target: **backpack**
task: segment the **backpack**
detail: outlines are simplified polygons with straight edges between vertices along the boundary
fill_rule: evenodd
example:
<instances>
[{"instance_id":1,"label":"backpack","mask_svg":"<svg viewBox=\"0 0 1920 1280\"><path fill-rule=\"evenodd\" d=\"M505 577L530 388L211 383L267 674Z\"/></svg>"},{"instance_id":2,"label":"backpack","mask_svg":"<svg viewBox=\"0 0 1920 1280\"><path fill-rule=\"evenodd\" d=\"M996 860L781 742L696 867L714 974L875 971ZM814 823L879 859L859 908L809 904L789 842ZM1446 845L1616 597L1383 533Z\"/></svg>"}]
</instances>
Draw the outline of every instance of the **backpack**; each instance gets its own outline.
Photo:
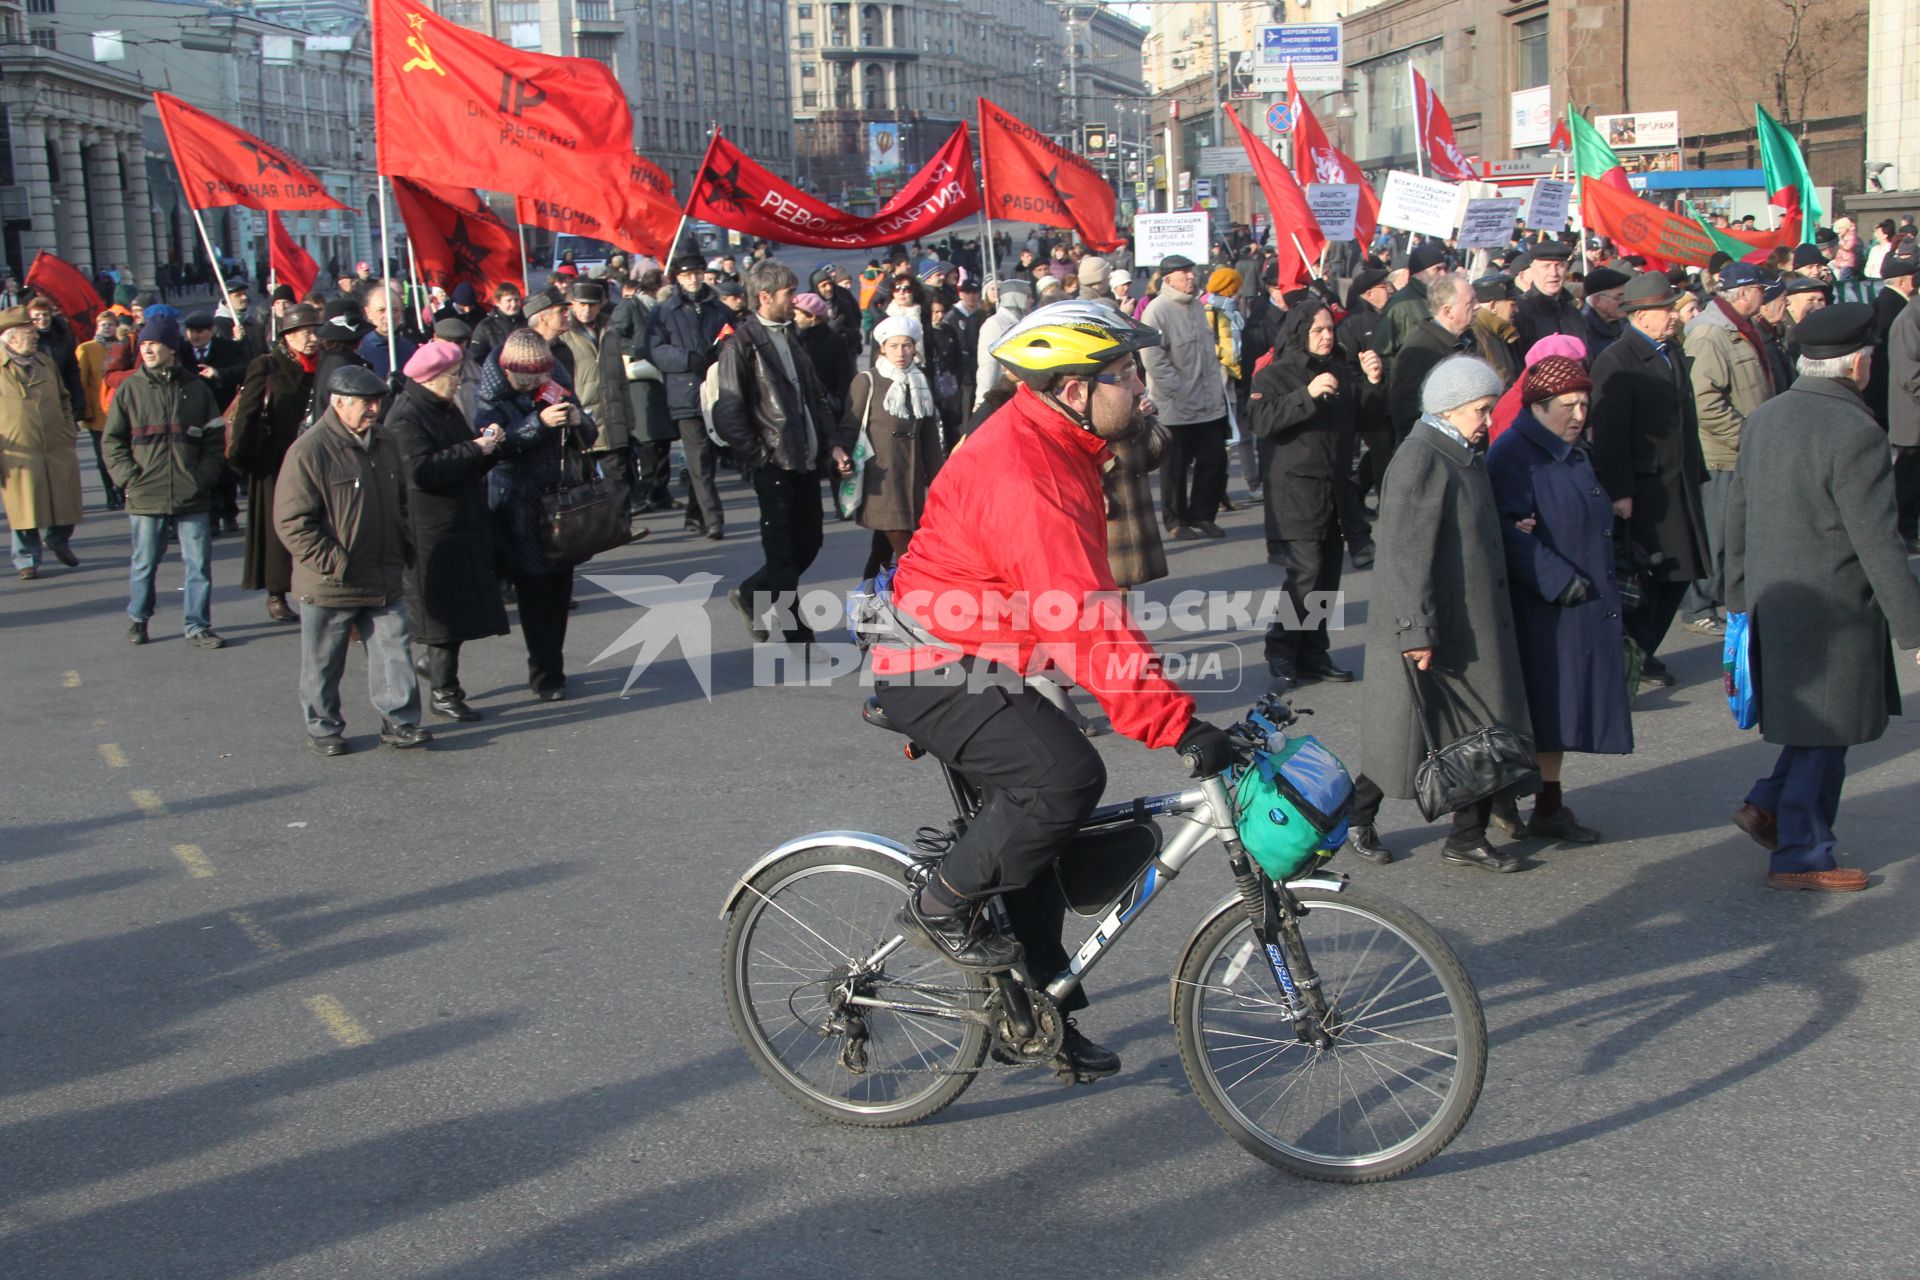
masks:
<instances>
[{"instance_id":1,"label":"backpack","mask_svg":"<svg viewBox=\"0 0 1920 1280\"><path fill-rule=\"evenodd\" d=\"M707 436L712 444L719 448L729 447L726 441L719 435L714 424L713 408L718 396L718 372L720 344L733 335L735 329L728 324L716 338L714 358L702 378L699 399L702 418Z\"/></svg>"}]
</instances>

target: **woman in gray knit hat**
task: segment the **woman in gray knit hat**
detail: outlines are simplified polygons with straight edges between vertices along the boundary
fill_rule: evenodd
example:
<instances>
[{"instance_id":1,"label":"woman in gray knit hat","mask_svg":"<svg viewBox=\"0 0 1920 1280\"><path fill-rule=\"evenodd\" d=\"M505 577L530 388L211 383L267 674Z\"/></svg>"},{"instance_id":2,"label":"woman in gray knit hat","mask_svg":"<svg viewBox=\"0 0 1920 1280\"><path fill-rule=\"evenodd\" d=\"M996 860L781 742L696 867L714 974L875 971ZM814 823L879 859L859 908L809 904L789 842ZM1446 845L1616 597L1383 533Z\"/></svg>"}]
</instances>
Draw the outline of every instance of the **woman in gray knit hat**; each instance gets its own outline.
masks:
<instances>
[{"instance_id":1,"label":"woman in gray knit hat","mask_svg":"<svg viewBox=\"0 0 1920 1280\"><path fill-rule=\"evenodd\" d=\"M1483 453L1494 404L1504 389L1501 378L1483 359L1456 355L1437 364L1422 385L1422 414L1394 455L1382 481L1373 590L1369 611L1362 759L1367 771L1356 783L1349 848L1370 862L1385 863L1394 856L1377 838L1376 816L1383 797L1413 798L1415 770L1426 751L1408 671L1416 671L1434 739L1444 744L1483 725L1499 724L1526 732L1530 723L1509 596L1502 532ZM1496 872L1519 871L1521 860L1488 844L1485 831L1497 805L1512 814L1511 795L1457 810L1441 856L1449 863Z\"/></svg>"}]
</instances>

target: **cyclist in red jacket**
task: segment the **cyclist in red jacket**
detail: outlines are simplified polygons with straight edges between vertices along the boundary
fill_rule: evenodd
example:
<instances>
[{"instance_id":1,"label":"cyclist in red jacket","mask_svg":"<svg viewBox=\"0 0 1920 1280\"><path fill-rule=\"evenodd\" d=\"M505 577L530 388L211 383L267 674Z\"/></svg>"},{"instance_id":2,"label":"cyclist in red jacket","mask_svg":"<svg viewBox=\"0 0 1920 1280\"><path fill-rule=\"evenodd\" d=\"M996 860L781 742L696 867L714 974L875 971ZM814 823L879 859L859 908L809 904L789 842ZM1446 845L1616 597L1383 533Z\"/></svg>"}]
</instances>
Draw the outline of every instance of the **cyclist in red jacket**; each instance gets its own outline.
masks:
<instances>
[{"instance_id":1,"label":"cyclist in red jacket","mask_svg":"<svg viewBox=\"0 0 1920 1280\"><path fill-rule=\"evenodd\" d=\"M1051 661L1097 699L1118 732L1154 748L1174 746L1198 760L1195 777L1221 772L1234 758L1226 733L1194 716L1193 700L1162 676L1152 647L1127 616L1108 564L1102 471L1112 462L1108 444L1142 430L1142 385L1134 354L1159 342L1159 333L1102 304L1068 302L1041 309L1010 330L991 353L1023 385L951 456L930 488L922 520L893 578L893 603L919 633L917 642L876 643L873 664L879 706L915 743L980 784L987 800L923 891L900 914L907 933L965 969L994 970L1027 960L1035 981L1044 983L1069 965L1061 938L1065 901L1043 873L1099 801L1107 777L1100 755L1063 713L1025 685L1022 676ZM1119 1057L1082 1036L1069 1018L1062 1052L1079 1080L1118 1072ZM1015 936L992 932L981 904L1001 894ZM1085 996L1076 992L1062 1012L1085 1007Z\"/></svg>"}]
</instances>

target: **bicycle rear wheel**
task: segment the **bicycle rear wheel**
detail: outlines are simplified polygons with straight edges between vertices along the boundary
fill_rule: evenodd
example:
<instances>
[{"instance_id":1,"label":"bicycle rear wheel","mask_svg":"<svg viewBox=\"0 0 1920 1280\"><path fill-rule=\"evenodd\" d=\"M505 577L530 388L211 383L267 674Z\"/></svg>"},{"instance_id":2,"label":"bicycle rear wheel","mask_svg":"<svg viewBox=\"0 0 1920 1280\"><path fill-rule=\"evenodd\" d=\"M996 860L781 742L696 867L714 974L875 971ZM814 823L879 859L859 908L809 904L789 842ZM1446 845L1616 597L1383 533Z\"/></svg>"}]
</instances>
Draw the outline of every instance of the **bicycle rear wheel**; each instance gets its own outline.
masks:
<instances>
[{"instance_id":1,"label":"bicycle rear wheel","mask_svg":"<svg viewBox=\"0 0 1920 1280\"><path fill-rule=\"evenodd\" d=\"M777 1089L810 1111L834 1121L868 1127L899 1127L927 1119L963 1093L988 1051L985 1026L930 1014L858 1008L864 1034L849 1066L849 1038L837 1025L831 996L855 964L901 933L893 918L910 890L902 867L891 859L860 847L829 847L801 851L772 864L753 879L731 916L724 943L724 985L730 1020L755 1066ZM984 975L955 970L927 951L902 945L859 988L864 995L932 1007L980 1011L986 1003L990 985Z\"/></svg>"},{"instance_id":2,"label":"bicycle rear wheel","mask_svg":"<svg viewBox=\"0 0 1920 1280\"><path fill-rule=\"evenodd\" d=\"M1282 1005L1278 984L1243 910L1226 910L1203 932L1177 979L1174 1017L1182 1064L1202 1104L1225 1131L1255 1156L1303 1177L1341 1183L1376 1182L1401 1175L1436 1155L1461 1131L1478 1099L1484 1076L1487 1035L1474 985L1443 939L1413 911L1387 898L1303 888L1293 891L1307 910L1299 920L1303 939L1329 1006L1330 1047L1321 1050L1300 1042Z\"/></svg>"}]
</instances>

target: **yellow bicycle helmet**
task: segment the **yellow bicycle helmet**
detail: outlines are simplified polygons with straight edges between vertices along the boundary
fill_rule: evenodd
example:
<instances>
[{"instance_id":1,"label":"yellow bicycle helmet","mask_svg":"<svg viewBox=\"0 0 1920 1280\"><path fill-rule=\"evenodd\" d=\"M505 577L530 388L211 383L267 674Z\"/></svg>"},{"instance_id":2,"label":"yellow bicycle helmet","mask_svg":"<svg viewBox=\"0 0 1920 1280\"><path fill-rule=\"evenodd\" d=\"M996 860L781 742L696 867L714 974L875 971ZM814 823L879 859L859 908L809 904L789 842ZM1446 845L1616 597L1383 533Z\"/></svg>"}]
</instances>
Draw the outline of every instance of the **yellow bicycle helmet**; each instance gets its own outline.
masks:
<instances>
[{"instance_id":1,"label":"yellow bicycle helmet","mask_svg":"<svg viewBox=\"0 0 1920 1280\"><path fill-rule=\"evenodd\" d=\"M1015 377L1038 390L1046 387L1056 376L1089 375L1115 360L1161 343L1161 333L1100 302L1064 301L1043 306L1022 319L1008 331L989 353Z\"/></svg>"}]
</instances>

